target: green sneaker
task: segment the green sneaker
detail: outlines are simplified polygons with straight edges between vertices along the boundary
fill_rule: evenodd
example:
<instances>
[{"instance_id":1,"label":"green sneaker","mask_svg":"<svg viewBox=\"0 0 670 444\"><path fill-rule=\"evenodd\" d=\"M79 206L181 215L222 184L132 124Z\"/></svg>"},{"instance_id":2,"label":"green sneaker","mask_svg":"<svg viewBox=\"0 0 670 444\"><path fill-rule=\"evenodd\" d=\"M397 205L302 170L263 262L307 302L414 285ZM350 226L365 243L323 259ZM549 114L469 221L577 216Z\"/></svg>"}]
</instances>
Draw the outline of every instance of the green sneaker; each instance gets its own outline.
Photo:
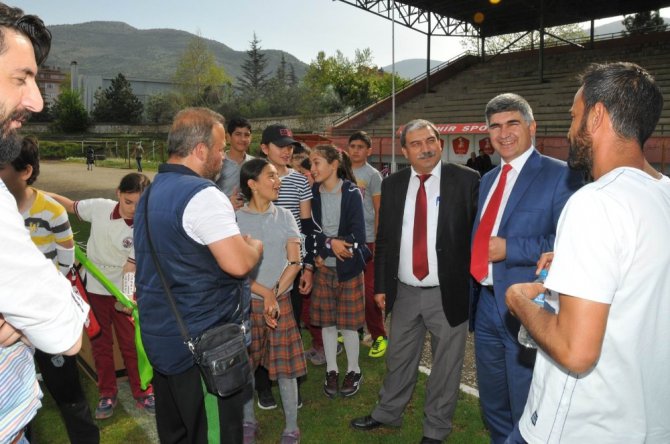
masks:
<instances>
[{"instance_id":1,"label":"green sneaker","mask_svg":"<svg viewBox=\"0 0 670 444\"><path fill-rule=\"evenodd\" d=\"M388 340L382 336L379 336L373 343L369 353L369 356L373 358L380 358L384 356L388 345Z\"/></svg>"}]
</instances>

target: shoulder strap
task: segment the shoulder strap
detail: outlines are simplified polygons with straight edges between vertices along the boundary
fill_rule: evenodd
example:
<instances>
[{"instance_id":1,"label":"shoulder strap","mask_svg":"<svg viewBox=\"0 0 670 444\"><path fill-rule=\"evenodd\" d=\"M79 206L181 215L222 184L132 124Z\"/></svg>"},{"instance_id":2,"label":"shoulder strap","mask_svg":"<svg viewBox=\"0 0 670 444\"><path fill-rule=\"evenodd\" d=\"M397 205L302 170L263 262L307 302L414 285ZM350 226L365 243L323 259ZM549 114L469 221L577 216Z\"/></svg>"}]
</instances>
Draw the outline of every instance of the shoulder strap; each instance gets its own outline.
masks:
<instances>
[{"instance_id":1,"label":"shoulder strap","mask_svg":"<svg viewBox=\"0 0 670 444\"><path fill-rule=\"evenodd\" d=\"M146 194L144 203L146 234L149 247L155 267L164 288L170 307L174 314L184 342L189 348L191 352L194 352L194 343L188 332L183 320L178 311L176 303L159 262L154 247L150 233L148 203L152 186L150 185L146 190Z\"/></svg>"}]
</instances>

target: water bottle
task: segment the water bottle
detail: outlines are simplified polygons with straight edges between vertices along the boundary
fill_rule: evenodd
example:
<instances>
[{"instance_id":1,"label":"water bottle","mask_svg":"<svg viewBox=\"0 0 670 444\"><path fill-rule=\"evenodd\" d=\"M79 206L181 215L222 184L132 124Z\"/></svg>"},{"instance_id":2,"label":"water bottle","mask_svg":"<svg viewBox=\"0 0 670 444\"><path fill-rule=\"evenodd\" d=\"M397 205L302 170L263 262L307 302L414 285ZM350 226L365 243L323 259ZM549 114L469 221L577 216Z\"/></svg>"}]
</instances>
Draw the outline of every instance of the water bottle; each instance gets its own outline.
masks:
<instances>
[{"instance_id":1,"label":"water bottle","mask_svg":"<svg viewBox=\"0 0 670 444\"><path fill-rule=\"evenodd\" d=\"M537 345L536 343L527 330L522 324L518 333L518 340L520 344L527 348L531 348L536 349ZM545 294L540 292L532 301L543 308L545 304ZM538 277L534 282L539 283L544 283L548 273L547 269L542 269Z\"/></svg>"}]
</instances>

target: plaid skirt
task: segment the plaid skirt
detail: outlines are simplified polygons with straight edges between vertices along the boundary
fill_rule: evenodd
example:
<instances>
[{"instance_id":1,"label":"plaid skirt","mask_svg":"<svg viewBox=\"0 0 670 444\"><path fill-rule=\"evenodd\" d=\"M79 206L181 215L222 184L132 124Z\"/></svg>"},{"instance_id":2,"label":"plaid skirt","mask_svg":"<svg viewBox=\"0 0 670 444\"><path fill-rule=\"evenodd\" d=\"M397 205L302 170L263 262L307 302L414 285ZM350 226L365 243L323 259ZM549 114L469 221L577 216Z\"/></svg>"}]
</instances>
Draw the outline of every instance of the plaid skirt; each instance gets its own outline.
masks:
<instances>
[{"instance_id":1,"label":"plaid skirt","mask_svg":"<svg viewBox=\"0 0 670 444\"><path fill-rule=\"evenodd\" d=\"M271 380L296 378L306 374L306 365L302 340L293 315L290 294L288 292L278 297L278 302L280 313L277 326L274 330L267 326L263 315L264 301L252 297L251 312L251 327L252 341L249 351L251 361L254 369L261 365L267 369Z\"/></svg>"},{"instance_id":2,"label":"plaid skirt","mask_svg":"<svg viewBox=\"0 0 670 444\"><path fill-rule=\"evenodd\" d=\"M316 269L311 297L310 318L313 325L324 327L335 326L340 330L357 330L363 327L365 319L365 291L364 276L362 272L354 278L344 282L338 282L336 269L324 266Z\"/></svg>"}]
</instances>

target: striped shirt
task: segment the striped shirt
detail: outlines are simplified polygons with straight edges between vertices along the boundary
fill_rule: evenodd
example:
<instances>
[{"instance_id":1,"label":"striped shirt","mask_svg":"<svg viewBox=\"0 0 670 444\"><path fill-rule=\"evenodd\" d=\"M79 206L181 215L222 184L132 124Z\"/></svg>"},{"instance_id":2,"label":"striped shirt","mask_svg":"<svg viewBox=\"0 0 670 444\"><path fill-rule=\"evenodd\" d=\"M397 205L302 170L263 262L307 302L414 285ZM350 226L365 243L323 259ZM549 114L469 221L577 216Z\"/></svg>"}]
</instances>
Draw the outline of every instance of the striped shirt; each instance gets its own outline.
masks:
<instances>
[{"instance_id":1,"label":"striped shirt","mask_svg":"<svg viewBox=\"0 0 670 444\"><path fill-rule=\"evenodd\" d=\"M56 243L61 243L73 239L73 235L68 218L68 216L63 206L50 197L39 190L33 189L35 193L35 199L31 207L22 213L26 228L28 228L32 241L47 258L55 262L57 254L56 247Z\"/></svg>"},{"instance_id":2,"label":"striped shirt","mask_svg":"<svg viewBox=\"0 0 670 444\"><path fill-rule=\"evenodd\" d=\"M0 347L0 443L10 443L24 428L32 419L41 405L42 394L35 376L35 370L32 349L20 341L8 347Z\"/></svg>"},{"instance_id":3,"label":"striped shirt","mask_svg":"<svg viewBox=\"0 0 670 444\"><path fill-rule=\"evenodd\" d=\"M300 204L305 201L312 200L312 194L311 189L307 180L303 175L293 169L289 169L289 173L281 178L281 185L278 198L273 204L290 210L298 225L298 228L302 231L300 212Z\"/></svg>"}]
</instances>

